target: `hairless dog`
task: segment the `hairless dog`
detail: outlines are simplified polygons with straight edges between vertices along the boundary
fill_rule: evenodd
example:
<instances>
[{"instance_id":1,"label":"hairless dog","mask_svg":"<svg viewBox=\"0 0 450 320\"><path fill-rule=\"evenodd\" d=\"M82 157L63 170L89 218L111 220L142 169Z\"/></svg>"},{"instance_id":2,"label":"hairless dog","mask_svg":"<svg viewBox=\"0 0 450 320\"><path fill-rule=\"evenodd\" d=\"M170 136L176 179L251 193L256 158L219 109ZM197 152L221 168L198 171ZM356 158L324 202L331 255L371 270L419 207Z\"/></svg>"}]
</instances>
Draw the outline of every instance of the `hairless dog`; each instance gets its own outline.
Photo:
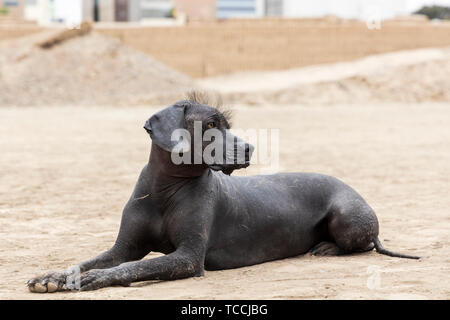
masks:
<instances>
[{"instance_id":1,"label":"hairless dog","mask_svg":"<svg viewBox=\"0 0 450 320\"><path fill-rule=\"evenodd\" d=\"M204 271L242 267L303 254L309 251L313 254L322 256L339 255L368 251L375 248L377 252L396 257L418 259L418 257L394 253L383 248L378 238L379 228L377 217L372 209L354 189L334 177L313 173L285 173L242 177L229 175L233 170L248 167L253 147L235 136L223 143L223 161L206 162L202 157L200 163L185 162L174 164L173 154L186 155L188 160L195 158L196 152L192 140L190 148L178 149L180 140L173 139L173 132L180 128L194 135L195 123L200 123L201 134L212 128L230 136L230 127L227 114L192 98L177 102L152 116L146 123L144 127L152 139L149 163L143 168L131 197L124 208L119 233L114 246L99 256L61 272L52 272L27 282L30 291L42 293L76 289L83 291L116 285L127 286L133 282L149 280L172 280L203 275ZM140 260L152 251L166 254L152 259ZM71 278L75 269L79 270L78 283ZM212 142L202 141L200 153ZM239 152L244 154L244 161L237 161Z\"/></svg>"}]
</instances>

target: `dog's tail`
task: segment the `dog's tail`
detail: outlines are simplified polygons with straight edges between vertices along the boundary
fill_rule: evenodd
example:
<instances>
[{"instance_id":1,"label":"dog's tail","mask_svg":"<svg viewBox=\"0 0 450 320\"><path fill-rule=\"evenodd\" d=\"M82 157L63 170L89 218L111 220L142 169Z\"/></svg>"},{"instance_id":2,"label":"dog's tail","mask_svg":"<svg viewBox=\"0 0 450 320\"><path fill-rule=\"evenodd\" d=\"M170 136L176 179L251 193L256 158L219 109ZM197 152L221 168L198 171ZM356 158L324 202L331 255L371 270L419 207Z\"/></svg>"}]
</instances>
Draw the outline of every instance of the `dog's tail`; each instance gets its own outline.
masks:
<instances>
[{"instance_id":1,"label":"dog's tail","mask_svg":"<svg viewBox=\"0 0 450 320\"><path fill-rule=\"evenodd\" d=\"M414 256L396 253L388 250L383 247L380 241L377 236L377 238L374 241L375 250L379 253L393 257L405 258L412 259L420 259L420 257L418 256Z\"/></svg>"}]
</instances>

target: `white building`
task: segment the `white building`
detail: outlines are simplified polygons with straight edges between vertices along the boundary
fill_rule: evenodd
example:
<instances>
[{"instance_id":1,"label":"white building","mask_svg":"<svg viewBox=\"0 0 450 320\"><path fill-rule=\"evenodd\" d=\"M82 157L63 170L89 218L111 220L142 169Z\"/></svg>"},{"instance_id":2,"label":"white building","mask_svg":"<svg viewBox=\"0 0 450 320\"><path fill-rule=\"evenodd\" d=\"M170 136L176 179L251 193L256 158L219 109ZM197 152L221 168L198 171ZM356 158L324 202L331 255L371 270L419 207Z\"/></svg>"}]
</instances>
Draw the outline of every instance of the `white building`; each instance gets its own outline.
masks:
<instances>
[{"instance_id":1,"label":"white building","mask_svg":"<svg viewBox=\"0 0 450 320\"><path fill-rule=\"evenodd\" d=\"M366 20L375 16L380 20L411 13L424 5L431 5L435 4L450 5L450 0L316 0L312 1L306 0L14 0L7 0L7 2L25 4L24 14L26 19L36 21L43 26L54 23L63 23L70 26L79 24L83 21L129 21L136 22L151 18L162 18L171 16L174 10L194 16L205 7L208 13L205 18L255 18L267 16L279 16L291 18L299 17L303 18L318 17L326 15L334 15L339 17Z\"/></svg>"},{"instance_id":2,"label":"white building","mask_svg":"<svg viewBox=\"0 0 450 320\"><path fill-rule=\"evenodd\" d=\"M334 15L343 18L348 18L364 20L376 14L381 19L387 19L392 18L398 15L404 15L409 14L419 9L425 5L450 5L450 0L316 0L312 1L294 0L284 0L283 9L283 16L288 17L320 17L326 15Z\"/></svg>"},{"instance_id":3,"label":"white building","mask_svg":"<svg viewBox=\"0 0 450 320\"><path fill-rule=\"evenodd\" d=\"M75 0L26 0L25 12L24 13L25 19L35 21L41 25L49 25L55 23L62 23L71 26L79 25L84 20L91 20L94 13L93 3L97 3L97 1Z\"/></svg>"},{"instance_id":4,"label":"white building","mask_svg":"<svg viewBox=\"0 0 450 320\"><path fill-rule=\"evenodd\" d=\"M62 23L70 26L74 25L78 25L83 21L102 21L106 22L119 21L139 21L141 17L141 7L152 0L26 0L25 13L24 11L25 19L37 21L40 25L48 25L54 23Z\"/></svg>"},{"instance_id":5,"label":"white building","mask_svg":"<svg viewBox=\"0 0 450 320\"><path fill-rule=\"evenodd\" d=\"M174 8L183 3L184 6L192 6L191 10L198 10L200 4L215 6L215 15L212 11L212 17L224 18L235 17L262 17L268 15L283 15L283 0L212 0L196 1L186 0L182 1L166 0L26 0L25 15L25 19L37 21L41 25L49 25L53 23L63 23L70 26L79 24L83 21L102 21L106 22L119 21L129 21L134 22L144 20L150 18L165 18L171 16Z\"/></svg>"},{"instance_id":6,"label":"white building","mask_svg":"<svg viewBox=\"0 0 450 320\"><path fill-rule=\"evenodd\" d=\"M217 0L217 18L240 17L249 17L280 16L290 18L308 18L321 17L327 15L332 15L346 19L356 19L365 20L375 16L381 20L392 18L398 15L406 15L418 10L425 5L437 5L450 6L450 0L316 0L312 1L306 0Z\"/></svg>"},{"instance_id":7,"label":"white building","mask_svg":"<svg viewBox=\"0 0 450 320\"><path fill-rule=\"evenodd\" d=\"M312 1L308 0L210 0L216 2L216 18L222 18L241 17L245 18L269 16L280 16L290 18L308 18L321 17L327 15L334 15L341 18L365 20L376 15L378 19L388 19L400 15L410 14L425 5L432 5L437 4L450 6L450 0L316 0ZM189 0L185 0L188 4Z\"/></svg>"}]
</instances>

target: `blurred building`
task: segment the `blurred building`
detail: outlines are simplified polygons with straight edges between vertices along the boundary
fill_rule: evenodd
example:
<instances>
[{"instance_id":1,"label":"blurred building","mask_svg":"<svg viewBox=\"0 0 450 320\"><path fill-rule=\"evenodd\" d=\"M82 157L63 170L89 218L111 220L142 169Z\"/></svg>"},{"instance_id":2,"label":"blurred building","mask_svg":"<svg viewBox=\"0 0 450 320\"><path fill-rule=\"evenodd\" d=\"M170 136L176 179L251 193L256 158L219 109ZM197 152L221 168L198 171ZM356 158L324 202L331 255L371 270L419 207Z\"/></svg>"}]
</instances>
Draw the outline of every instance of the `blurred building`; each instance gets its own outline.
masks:
<instances>
[{"instance_id":1,"label":"blurred building","mask_svg":"<svg viewBox=\"0 0 450 320\"><path fill-rule=\"evenodd\" d=\"M195 19L208 20L216 18L216 0L174 0L175 13L178 15L183 15L189 19Z\"/></svg>"},{"instance_id":2,"label":"blurred building","mask_svg":"<svg viewBox=\"0 0 450 320\"><path fill-rule=\"evenodd\" d=\"M154 18L164 18L173 16L174 1L170 0L139 0L139 19ZM195 2L195 0L192 1Z\"/></svg>"},{"instance_id":3,"label":"blurred building","mask_svg":"<svg viewBox=\"0 0 450 320\"><path fill-rule=\"evenodd\" d=\"M268 15L283 15L283 4L285 0L19 0L15 1L7 0L0 0L16 10L18 15L23 16L28 20L36 21L43 26L53 23L64 23L68 25L77 25L83 21L106 22L136 22L148 19L173 17L174 15L183 16L189 19L198 20L221 18L250 17L262 17Z\"/></svg>"},{"instance_id":4,"label":"blurred building","mask_svg":"<svg viewBox=\"0 0 450 320\"><path fill-rule=\"evenodd\" d=\"M321 17L325 15L333 15L340 18L365 20L375 18L380 20L393 18L399 15L407 15L419 9L425 5L439 5L450 6L450 0L338 0L320 0L308 1L284 0L283 16L288 17L303 17L307 18L312 17Z\"/></svg>"},{"instance_id":5,"label":"blurred building","mask_svg":"<svg viewBox=\"0 0 450 320\"><path fill-rule=\"evenodd\" d=\"M27 20L35 21L42 25L49 25L55 23L63 23L70 26L78 25L84 20L91 20L94 15L93 8L91 8L89 1L81 0L26 0L25 3L24 18ZM98 1L90 1L93 3Z\"/></svg>"},{"instance_id":6,"label":"blurred building","mask_svg":"<svg viewBox=\"0 0 450 320\"><path fill-rule=\"evenodd\" d=\"M37 21L39 24L46 25L53 23L64 23L68 25L77 25L83 21L106 22L135 22L147 18L154 18L171 17L173 9L173 0L19 0L13 2L23 3L24 8L22 15L25 19Z\"/></svg>"},{"instance_id":7,"label":"blurred building","mask_svg":"<svg viewBox=\"0 0 450 320\"><path fill-rule=\"evenodd\" d=\"M392 18L398 15L405 15L415 11L425 5L437 4L449 6L450 0L342 0L316 0L312 1L302 0L174 0L176 10L185 14L189 18L215 18L234 18L238 17L247 18L257 18L267 16L277 16L293 18L299 17L303 18L320 17L327 15L333 15L343 19L348 18L364 20L371 18L387 19ZM199 12L209 12L209 14L199 14ZM215 15L213 8L215 4Z\"/></svg>"},{"instance_id":8,"label":"blurred building","mask_svg":"<svg viewBox=\"0 0 450 320\"><path fill-rule=\"evenodd\" d=\"M282 16L284 12L284 1L282 0L266 0L264 4L265 5L264 10L266 16Z\"/></svg>"},{"instance_id":9,"label":"blurred building","mask_svg":"<svg viewBox=\"0 0 450 320\"><path fill-rule=\"evenodd\" d=\"M260 5L264 2L253 0L243 0L239 1L233 0L217 0L216 7L217 12L216 14L218 18L243 17L255 17L261 14L261 10Z\"/></svg>"},{"instance_id":10,"label":"blurred building","mask_svg":"<svg viewBox=\"0 0 450 320\"><path fill-rule=\"evenodd\" d=\"M313 1L285 0L0 0L0 9L10 16L36 21L43 25L54 23L64 23L68 25L76 25L85 20L92 21L115 22L137 22L149 19L162 18L177 16L195 20L236 18L258 18L266 16L299 17L318 17L326 15L333 15L343 18L354 18L364 20L371 17L383 19L393 17L399 14L407 14L432 1L444 2L449 0L338 0L317 0Z\"/></svg>"},{"instance_id":11,"label":"blurred building","mask_svg":"<svg viewBox=\"0 0 450 320\"><path fill-rule=\"evenodd\" d=\"M204 19L227 18L254 18L272 15L277 15L281 16L283 13L283 4L285 0L175 0L174 4L177 14L183 14L190 19Z\"/></svg>"}]
</instances>

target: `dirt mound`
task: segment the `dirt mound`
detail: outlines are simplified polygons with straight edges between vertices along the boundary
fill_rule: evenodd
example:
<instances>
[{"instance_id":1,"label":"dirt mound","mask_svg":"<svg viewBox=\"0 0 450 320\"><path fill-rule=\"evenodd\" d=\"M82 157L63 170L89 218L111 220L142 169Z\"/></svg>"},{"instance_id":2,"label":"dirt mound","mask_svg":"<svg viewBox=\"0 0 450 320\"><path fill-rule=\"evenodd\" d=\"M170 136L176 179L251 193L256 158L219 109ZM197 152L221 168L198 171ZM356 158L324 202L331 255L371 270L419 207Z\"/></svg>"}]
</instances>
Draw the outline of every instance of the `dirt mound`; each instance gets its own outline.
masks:
<instances>
[{"instance_id":1,"label":"dirt mound","mask_svg":"<svg viewBox=\"0 0 450 320\"><path fill-rule=\"evenodd\" d=\"M450 48L440 48L436 49L425 49L392 53L373 56L352 62L322 65L276 72L260 72L244 73L200 80L200 85L209 89L215 89L222 93L226 102L257 104L263 103L288 104L298 103L305 104L354 103L381 102L450 102L450 82L448 78L450 71Z\"/></svg>"},{"instance_id":2,"label":"dirt mound","mask_svg":"<svg viewBox=\"0 0 450 320\"><path fill-rule=\"evenodd\" d=\"M168 103L179 98L186 90L192 89L192 82L188 77L172 70L143 53L133 50L116 39L110 38L93 32L88 34L64 41L44 50L39 46L47 40L57 37L61 30L53 30L12 41L7 41L0 44L0 86L2 90L0 97L0 106L49 105L134 105L152 103Z\"/></svg>"},{"instance_id":3,"label":"dirt mound","mask_svg":"<svg viewBox=\"0 0 450 320\"><path fill-rule=\"evenodd\" d=\"M66 29L58 33L53 36L46 39L43 42L36 44L40 47L44 49L48 49L65 41L88 34L92 31L92 24L87 22L83 22L79 28L74 28Z\"/></svg>"}]
</instances>

